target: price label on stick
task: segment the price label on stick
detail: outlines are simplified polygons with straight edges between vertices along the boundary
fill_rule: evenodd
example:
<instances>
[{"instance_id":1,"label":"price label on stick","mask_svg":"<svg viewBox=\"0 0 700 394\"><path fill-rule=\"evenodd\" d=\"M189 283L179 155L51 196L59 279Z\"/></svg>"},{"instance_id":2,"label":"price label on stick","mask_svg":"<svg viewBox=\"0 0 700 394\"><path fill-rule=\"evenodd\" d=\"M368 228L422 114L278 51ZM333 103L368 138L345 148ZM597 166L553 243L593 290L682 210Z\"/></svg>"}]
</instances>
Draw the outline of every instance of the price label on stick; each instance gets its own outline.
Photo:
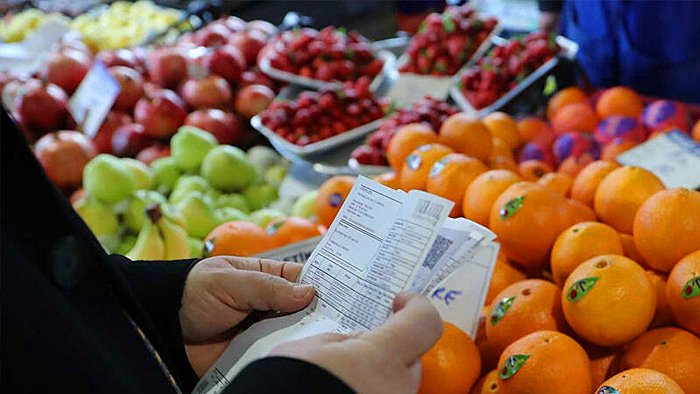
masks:
<instances>
[{"instance_id":1,"label":"price label on stick","mask_svg":"<svg viewBox=\"0 0 700 394\"><path fill-rule=\"evenodd\" d=\"M448 94L451 83L451 78L447 77L439 77L418 75L409 73L402 73L392 86L388 95L399 108L409 106L415 102L421 100L424 96L428 95L434 98L442 100L446 99Z\"/></svg>"},{"instance_id":2,"label":"price label on stick","mask_svg":"<svg viewBox=\"0 0 700 394\"><path fill-rule=\"evenodd\" d=\"M112 76L108 71L106 66L101 61L96 61L81 83L76 91L70 99L68 105L71 114L82 130L89 137L94 137L114 102L120 90L120 85Z\"/></svg>"}]
</instances>

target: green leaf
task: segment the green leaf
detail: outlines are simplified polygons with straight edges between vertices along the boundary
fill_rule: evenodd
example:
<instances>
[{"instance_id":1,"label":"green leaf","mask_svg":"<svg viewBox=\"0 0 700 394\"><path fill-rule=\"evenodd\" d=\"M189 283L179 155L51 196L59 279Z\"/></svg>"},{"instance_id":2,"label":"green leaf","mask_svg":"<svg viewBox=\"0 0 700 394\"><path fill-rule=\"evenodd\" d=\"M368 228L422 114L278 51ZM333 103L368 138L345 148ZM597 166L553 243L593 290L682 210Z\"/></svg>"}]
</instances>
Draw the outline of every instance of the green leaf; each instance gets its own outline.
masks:
<instances>
[{"instance_id":1,"label":"green leaf","mask_svg":"<svg viewBox=\"0 0 700 394\"><path fill-rule=\"evenodd\" d=\"M349 60L353 60L355 55L355 52L351 49L346 49L345 54L345 58Z\"/></svg>"},{"instance_id":2,"label":"green leaf","mask_svg":"<svg viewBox=\"0 0 700 394\"><path fill-rule=\"evenodd\" d=\"M566 295L567 301L571 302L575 302L579 300L585 296L594 286L597 282L599 278L597 277L591 277L587 278L584 278L577 281L571 286Z\"/></svg>"},{"instance_id":3,"label":"green leaf","mask_svg":"<svg viewBox=\"0 0 700 394\"><path fill-rule=\"evenodd\" d=\"M609 386L605 385L607 386L602 386L597 392L596 394L620 394L618 390L613 387Z\"/></svg>"},{"instance_id":4,"label":"green leaf","mask_svg":"<svg viewBox=\"0 0 700 394\"><path fill-rule=\"evenodd\" d=\"M385 116L391 114L396 111L397 107L397 103L396 100L392 100L385 111Z\"/></svg>"},{"instance_id":5,"label":"green leaf","mask_svg":"<svg viewBox=\"0 0 700 394\"><path fill-rule=\"evenodd\" d=\"M517 354L512 356L505 360L499 371L498 375L500 379L504 380L508 379L517 373L522 367L530 356L528 355Z\"/></svg>"},{"instance_id":6,"label":"green leaf","mask_svg":"<svg viewBox=\"0 0 700 394\"><path fill-rule=\"evenodd\" d=\"M525 196L519 196L509 201L504 204L500 211L500 217L502 221L509 218L516 214L523 204Z\"/></svg>"},{"instance_id":7,"label":"green leaf","mask_svg":"<svg viewBox=\"0 0 700 394\"><path fill-rule=\"evenodd\" d=\"M490 321L492 325L496 325L505 315L506 313L512 305L516 297L507 297L509 298L504 298L498 302L495 307L494 307L490 317Z\"/></svg>"},{"instance_id":8,"label":"green leaf","mask_svg":"<svg viewBox=\"0 0 700 394\"><path fill-rule=\"evenodd\" d=\"M418 28L417 31L419 33L421 33L425 31L426 29L426 25L425 21L424 21L420 23Z\"/></svg>"},{"instance_id":9,"label":"green leaf","mask_svg":"<svg viewBox=\"0 0 700 394\"><path fill-rule=\"evenodd\" d=\"M681 294L684 299L690 299L700 295L700 276L695 276L688 281L683 288Z\"/></svg>"},{"instance_id":10,"label":"green leaf","mask_svg":"<svg viewBox=\"0 0 700 394\"><path fill-rule=\"evenodd\" d=\"M557 85L556 78L554 75L549 75L546 79L545 85L543 89L543 93L545 96L549 96L553 94L557 89Z\"/></svg>"},{"instance_id":11,"label":"green leaf","mask_svg":"<svg viewBox=\"0 0 700 394\"><path fill-rule=\"evenodd\" d=\"M347 33L347 29L343 26L342 26L338 28L337 27L336 32L337 32L341 34L346 35Z\"/></svg>"},{"instance_id":12,"label":"green leaf","mask_svg":"<svg viewBox=\"0 0 700 394\"><path fill-rule=\"evenodd\" d=\"M446 32L450 33L456 30L456 26L452 19L450 14L445 13L444 15L443 13L443 28Z\"/></svg>"}]
</instances>

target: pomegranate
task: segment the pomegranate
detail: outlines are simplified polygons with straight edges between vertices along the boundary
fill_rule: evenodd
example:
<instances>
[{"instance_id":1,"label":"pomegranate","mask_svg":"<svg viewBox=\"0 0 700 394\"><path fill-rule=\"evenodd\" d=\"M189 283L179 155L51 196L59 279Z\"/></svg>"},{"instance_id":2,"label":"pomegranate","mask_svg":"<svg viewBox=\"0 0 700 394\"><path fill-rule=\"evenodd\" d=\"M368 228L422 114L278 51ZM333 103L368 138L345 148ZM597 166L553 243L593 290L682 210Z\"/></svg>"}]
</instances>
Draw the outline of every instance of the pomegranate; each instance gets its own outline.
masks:
<instances>
[{"instance_id":1,"label":"pomegranate","mask_svg":"<svg viewBox=\"0 0 700 394\"><path fill-rule=\"evenodd\" d=\"M128 113L120 111L112 110L106 116L102 124L93 138L93 142L98 153L105 153L112 154L112 137L116 129L125 124L132 123L132 118Z\"/></svg>"},{"instance_id":2,"label":"pomegranate","mask_svg":"<svg viewBox=\"0 0 700 394\"><path fill-rule=\"evenodd\" d=\"M146 95L137 102L134 111L134 118L136 122L142 124L147 135L153 138L162 139L167 138L174 134L183 123L187 115L184 104L174 91L166 89L159 89L161 90L146 91Z\"/></svg>"},{"instance_id":3,"label":"pomegranate","mask_svg":"<svg viewBox=\"0 0 700 394\"><path fill-rule=\"evenodd\" d=\"M15 100L15 109L21 120L21 125L40 134L61 128L66 124L69 117L67 106L68 97L63 89L54 84L34 79L30 79L20 87Z\"/></svg>"},{"instance_id":4,"label":"pomegranate","mask_svg":"<svg viewBox=\"0 0 700 394\"><path fill-rule=\"evenodd\" d=\"M91 67L91 60L86 54L74 49L63 49L52 54L41 72L41 78L62 88L69 95L75 91Z\"/></svg>"},{"instance_id":5,"label":"pomegranate","mask_svg":"<svg viewBox=\"0 0 700 394\"><path fill-rule=\"evenodd\" d=\"M142 150L136 155L136 159L148 165L150 165L154 161L159 158L166 157L170 156L170 149L168 145L157 144L147 147Z\"/></svg>"},{"instance_id":6,"label":"pomegranate","mask_svg":"<svg viewBox=\"0 0 700 394\"><path fill-rule=\"evenodd\" d=\"M256 30L261 32L265 34L267 38L269 38L276 34L277 34L278 30L276 26L267 21L261 20L252 20L247 25L247 30Z\"/></svg>"},{"instance_id":7,"label":"pomegranate","mask_svg":"<svg viewBox=\"0 0 700 394\"><path fill-rule=\"evenodd\" d=\"M222 77L230 84L235 84L241 79L241 75L245 69L246 63L245 58L241 52L236 47L229 45L223 45L208 52L202 59L202 65L208 69L211 73L216 74Z\"/></svg>"},{"instance_id":8,"label":"pomegranate","mask_svg":"<svg viewBox=\"0 0 700 394\"><path fill-rule=\"evenodd\" d=\"M261 49L265 46L267 39L265 34L258 30L249 30L249 31L233 33L229 36L228 43L238 48L243 54L248 65L250 66L254 65L257 59L257 56Z\"/></svg>"},{"instance_id":9,"label":"pomegranate","mask_svg":"<svg viewBox=\"0 0 700 394\"><path fill-rule=\"evenodd\" d=\"M234 16L230 16L224 19L224 23L228 29L232 32L236 32L245 30L246 28L246 22L242 19L238 17Z\"/></svg>"},{"instance_id":10,"label":"pomegranate","mask_svg":"<svg viewBox=\"0 0 700 394\"><path fill-rule=\"evenodd\" d=\"M38 140L35 149L35 155L43 167L47 175L59 189L65 192L71 191L79 187L82 183L83 167L96 155L96 151L91 141L81 132L64 130L47 134Z\"/></svg>"},{"instance_id":11,"label":"pomegranate","mask_svg":"<svg viewBox=\"0 0 700 394\"><path fill-rule=\"evenodd\" d=\"M120 86L120 91L113 105L113 109L127 111L131 111L134 107L136 103L144 94L143 79L139 73L134 69L122 66L116 66L109 68L110 74L116 79Z\"/></svg>"},{"instance_id":12,"label":"pomegranate","mask_svg":"<svg viewBox=\"0 0 700 394\"><path fill-rule=\"evenodd\" d=\"M136 69L139 65L139 61L133 51L126 49L117 49L117 50L101 52L97 54L97 58L104 63L107 67L122 66L131 68Z\"/></svg>"},{"instance_id":13,"label":"pomegranate","mask_svg":"<svg viewBox=\"0 0 700 394\"><path fill-rule=\"evenodd\" d=\"M251 118L268 107L273 100L275 96L274 92L266 86L262 85L249 85L239 90L235 100L235 107L236 113L242 117L247 119Z\"/></svg>"},{"instance_id":14,"label":"pomegranate","mask_svg":"<svg viewBox=\"0 0 700 394\"><path fill-rule=\"evenodd\" d=\"M184 82L181 88L181 96L188 106L194 109L213 108L222 108L231 104L232 96L231 90L227 82L221 77L213 74L200 79L193 79L191 78Z\"/></svg>"},{"instance_id":15,"label":"pomegranate","mask_svg":"<svg viewBox=\"0 0 700 394\"><path fill-rule=\"evenodd\" d=\"M187 63L187 59L180 49L176 47L161 47L151 52L146 61L146 67L151 80L162 87L171 88L177 87L187 76L188 72Z\"/></svg>"},{"instance_id":16,"label":"pomegranate","mask_svg":"<svg viewBox=\"0 0 700 394\"><path fill-rule=\"evenodd\" d=\"M225 112L219 109L202 109L193 112L188 115L185 121L185 125L190 125L209 132L214 135L220 144L238 144L242 142L243 136L243 131L240 122L233 113Z\"/></svg>"},{"instance_id":17,"label":"pomegranate","mask_svg":"<svg viewBox=\"0 0 700 394\"><path fill-rule=\"evenodd\" d=\"M273 80L269 77L261 72L249 70L242 73L241 78L241 82L240 86L243 87L256 84L260 85L264 85L273 90L275 89L275 84Z\"/></svg>"},{"instance_id":18,"label":"pomegranate","mask_svg":"<svg viewBox=\"0 0 700 394\"><path fill-rule=\"evenodd\" d=\"M137 153L149 146L152 142L151 138L146 134L142 125L137 123L130 123L118 127L114 132L112 138L112 151L114 155L121 157L135 157Z\"/></svg>"}]
</instances>

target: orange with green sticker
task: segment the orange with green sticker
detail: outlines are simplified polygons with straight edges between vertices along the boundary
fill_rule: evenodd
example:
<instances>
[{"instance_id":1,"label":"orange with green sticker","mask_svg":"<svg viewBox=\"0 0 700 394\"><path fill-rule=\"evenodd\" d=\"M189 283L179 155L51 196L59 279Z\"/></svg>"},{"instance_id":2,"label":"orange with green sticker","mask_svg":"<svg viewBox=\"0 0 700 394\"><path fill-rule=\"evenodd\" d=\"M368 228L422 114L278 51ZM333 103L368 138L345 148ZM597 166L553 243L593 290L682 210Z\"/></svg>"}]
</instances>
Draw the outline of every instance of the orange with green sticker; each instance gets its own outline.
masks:
<instances>
[{"instance_id":1,"label":"orange with green sticker","mask_svg":"<svg viewBox=\"0 0 700 394\"><path fill-rule=\"evenodd\" d=\"M492 312L490 317L490 321L492 325L496 325L505 315L508 310L512 305L516 297L507 297L509 298L504 298L497 303Z\"/></svg>"},{"instance_id":2,"label":"orange with green sticker","mask_svg":"<svg viewBox=\"0 0 700 394\"><path fill-rule=\"evenodd\" d=\"M530 356L521 354L517 354L512 356L505 360L499 371L498 375L500 379L505 380L510 378L518 372L522 367Z\"/></svg>"},{"instance_id":3,"label":"orange with green sticker","mask_svg":"<svg viewBox=\"0 0 700 394\"><path fill-rule=\"evenodd\" d=\"M568 302L574 302L578 301L586 295L594 287L597 282L599 278L597 277L591 277L587 278L584 278L577 281L571 286L568 292L566 297Z\"/></svg>"},{"instance_id":4,"label":"orange with green sticker","mask_svg":"<svg viewBox=\"0 0 700 394\"><path fill-rule=\"evenodd\" d=\"M618 390L611 386L602 386L597 392L597 394L620 394Z\"/></svg>"},{"instance_id":5,"label":"orange with green sticker","mask_svg":"<svg viewBox=\"0 0 700 394\"><path fill-rule=\"evenodd\" d=\"M681 296L685 299L690 299L696 297L700 294L700 276L695 276L688 281L683 288Z\"/></svg>"},{"instance_id":6,"label":"orange with green sticker","mask_svg":"<svg viewBox=\"0 0 700 394\"><path fill-rule=\"evenodd\" d=\"M499 214L501 221L509 218L516 214L522 207L524 202L525 196L519 196L505 203L501 209Z\"/></svg>"}]
</instances>

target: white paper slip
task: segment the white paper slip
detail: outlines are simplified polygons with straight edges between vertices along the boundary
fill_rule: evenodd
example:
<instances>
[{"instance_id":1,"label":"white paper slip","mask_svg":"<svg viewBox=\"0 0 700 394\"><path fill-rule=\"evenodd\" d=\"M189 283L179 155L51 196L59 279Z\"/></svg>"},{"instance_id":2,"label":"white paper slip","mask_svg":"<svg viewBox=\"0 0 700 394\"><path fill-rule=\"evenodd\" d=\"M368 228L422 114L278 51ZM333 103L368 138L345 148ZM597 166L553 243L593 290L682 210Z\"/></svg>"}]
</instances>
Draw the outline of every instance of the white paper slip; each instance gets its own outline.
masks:
<instances>
[{"instance_id":1,"label":"white paper slip","mask_svg":"<svg viewBox=\"0 0 700 394\"><path fill-rule=\"evenodd\" d=\"M645 168L657 175L667 188L685 187L692 189L700 188L700 145L683 132L673 131L659 136L648 141L617 156L617 160L620 164Z\"/></svg>"},{"instance_id":2,"label":"white paper slip","mask_svg":"<svg viewBox=\"0 0 700 394\"><path fill-rule=\"evenodd\" d=\"M308 259L322 238L320 235L309 239L298 242L260 254L257 257L281 261L291 261L301 263L305 263Z\"/></svg>"},{"instance_id":3,"label":"white paper slip","mask_svg":"<svg viewBox=\"0 0 700 394\"><path fill-rule=\"evenodd\" d=\"M440 77L419 75L411 73L401 73L389 90L388 95L398 108L406 107L420 100L427 95L437 99L446 100L451 84L451 77Z\"/></svg>"},{"instance_id":4,"label":"white paper slip","mask_svg":"<svg viewBox=\"0 0 700 394\"><path fill-rule=\"evenodd\" d=\"M81 126L81 130L87 135L92 138L96 134L120 91L120 86L116 79L112 77L103 62L95 61L93 65L75 92L69 100L68 107L75 121Z\"/></svg>"}]
</instances>

